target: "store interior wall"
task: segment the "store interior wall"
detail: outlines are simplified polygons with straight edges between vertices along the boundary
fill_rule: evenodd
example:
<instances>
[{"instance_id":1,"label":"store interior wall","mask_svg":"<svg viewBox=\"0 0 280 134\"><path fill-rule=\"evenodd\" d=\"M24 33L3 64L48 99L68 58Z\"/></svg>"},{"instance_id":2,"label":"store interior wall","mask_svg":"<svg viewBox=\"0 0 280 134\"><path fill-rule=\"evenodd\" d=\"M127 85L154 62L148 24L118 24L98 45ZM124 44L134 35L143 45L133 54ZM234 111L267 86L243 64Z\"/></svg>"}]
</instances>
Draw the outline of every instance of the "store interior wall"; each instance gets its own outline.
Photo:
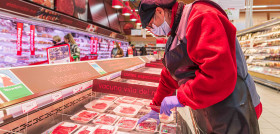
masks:
<instances>
[{"instance_id":1,"label":"store interior wall","mask_svg":"<svg viewBox=\"0 0 280 134\"><path fill-rule=\"evenodd\" d=\"M280 13L276 12L271 13L265 12L253 12L253 25L257 25L269 20L276 18L280 18ZM238 20L234 20L233 23L236 26L237 30L238 31L246 28L245 25L245 12L241 12Z\"/></svg>"}]
</instances>

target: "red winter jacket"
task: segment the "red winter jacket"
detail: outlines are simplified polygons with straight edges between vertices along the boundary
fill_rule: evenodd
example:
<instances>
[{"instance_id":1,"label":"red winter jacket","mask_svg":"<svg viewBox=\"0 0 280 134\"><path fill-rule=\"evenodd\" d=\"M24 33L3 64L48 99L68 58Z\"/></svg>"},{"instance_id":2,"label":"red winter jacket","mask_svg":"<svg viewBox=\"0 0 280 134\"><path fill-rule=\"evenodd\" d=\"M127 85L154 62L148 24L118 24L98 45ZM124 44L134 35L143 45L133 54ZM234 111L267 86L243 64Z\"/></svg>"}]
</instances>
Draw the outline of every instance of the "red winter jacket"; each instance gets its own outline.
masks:
<instances>
[{"instance_id":1,"label":"red winter jacket","mask_svg":"<svg viewBox=\"0 0 280 134\"><path fill-rule=\"evenodd\" d=\"M202 2L197 2L193 7L188 20L188 27L186 31L187 45L187 51L190 59L198 65L200 69L196 71L196 77L193 79L186 82L179 87L177 82L171 76L167 69L163 68L161 75L160 83L151 105L155 106L159 106L164 98L173 94L176 89L178 89L177 96L180 103L193 109L202 109L218 103L228 97L233 91L235 87L237 76L237 69L235 51L235 47L236 29L232 23L216 8L208 3ZM177 9L177 4L174 4L172 11L172 17L171 28L173 23L175 14ZM260 103L255 109L258 117L260 116L262 108ZM154 110L158 110L153 108Z\"/></svg>"}]
</instances>

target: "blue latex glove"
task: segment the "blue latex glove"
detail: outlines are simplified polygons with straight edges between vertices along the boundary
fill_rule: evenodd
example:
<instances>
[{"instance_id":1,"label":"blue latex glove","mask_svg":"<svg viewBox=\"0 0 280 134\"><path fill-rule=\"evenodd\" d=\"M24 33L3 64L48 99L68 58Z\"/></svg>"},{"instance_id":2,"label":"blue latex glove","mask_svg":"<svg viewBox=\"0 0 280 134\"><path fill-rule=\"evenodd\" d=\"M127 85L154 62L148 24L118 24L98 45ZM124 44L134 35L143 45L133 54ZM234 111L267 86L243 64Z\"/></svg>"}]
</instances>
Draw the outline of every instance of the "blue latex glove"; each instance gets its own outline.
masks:
<instances>
[{"instance_id":1,"label":"blue latex glove","mask_svg":"<svg viewBox=\"0 0 280 134\"><path fill-rule=\"evenodd\" d=\"M159 113L153 110L152 111L145 115L139 119L137 124L139 124L150 118L152 118L156 120L158 125L159 125L160 120L159 119Z\"/></svg>"},{"instance_id":2,"label":"blue latex glove","mask_svg":"<svg viewBox=\"0 0 280 134\"><path fill-rule=\"evenodd\" d=\"M160 114L164 114L163 113L166 115L170 116L172 112L170 110L174 108L175 107L183 107L185 106L181 104L178 99L177 96L168 96L170 97L165 97L162 102L161 105Z\"/></svg>"}]
</instances>

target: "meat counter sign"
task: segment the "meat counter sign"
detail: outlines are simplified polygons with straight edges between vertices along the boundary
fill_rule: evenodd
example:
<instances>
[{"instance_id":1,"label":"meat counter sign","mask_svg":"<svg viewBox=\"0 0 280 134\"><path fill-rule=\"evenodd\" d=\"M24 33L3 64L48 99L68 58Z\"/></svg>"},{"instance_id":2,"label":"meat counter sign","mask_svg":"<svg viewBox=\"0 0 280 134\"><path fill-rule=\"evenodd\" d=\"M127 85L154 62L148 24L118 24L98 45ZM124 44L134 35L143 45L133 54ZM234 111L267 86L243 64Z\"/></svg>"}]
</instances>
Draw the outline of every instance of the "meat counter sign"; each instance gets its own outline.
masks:
<instances>
[{"instance_id":1,"label":"meat counter sign","mask_svg":"<svg viewBox=\"0 0 280 134\"><path fill-rule=\"evenodd\" d=\"M31 55L35 55L35 40L34 42L35 34L35 27L36 26L32 25L30 27L30 49Z\"/></svg>"},{"instance_id":2,"label":"meat counter sign","mask_svg":"<svg viewBox=\"0 0 280 134\"><path fill-rule=\"evenodd\" d=\"M31 95L34 93L20 81L17 76L16 76L9 70L0 70L0 92L3 97L8 101L9 101L21 98L27 96Z\"/></svg>"},{"instance_id":3,"label":"meat counter sign","mask_svg":"<svg viewBox=\"0 0 280 134\"><path fill-rule=\"evenodd\" d=\"M70 62L70 46L67 44L63 45L57 46L47 48L47 56L49 64L62 63Z\"/></svg>"}]
</instances>

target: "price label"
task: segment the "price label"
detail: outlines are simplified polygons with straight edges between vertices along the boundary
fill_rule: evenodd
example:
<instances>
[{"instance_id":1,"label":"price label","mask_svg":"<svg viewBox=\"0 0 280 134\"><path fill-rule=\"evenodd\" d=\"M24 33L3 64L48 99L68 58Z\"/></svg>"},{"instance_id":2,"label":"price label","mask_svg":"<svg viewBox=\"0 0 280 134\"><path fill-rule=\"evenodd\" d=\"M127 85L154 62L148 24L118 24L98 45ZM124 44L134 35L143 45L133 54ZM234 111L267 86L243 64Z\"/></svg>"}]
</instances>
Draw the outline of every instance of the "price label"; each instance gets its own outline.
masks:
<instances>
[{"instance_id":1,"label":"price label","mask_svg":"<svg viewBox=\"0 0 280 134\"><path fill-rule=\"evenodd\" d=\"M38 103L34 100L35 101L32 101L22 104L22 109L23 113L26 113L35 109L38 107L37 104Z\"/></svg>"},{"instance_id":2,"label":"price label","mask_svg":"<svg viewBox=\"0 0 280 134\"><path fill-rule=\"evenodd\" d=\"M61 99L62 99L62 92L60 91L52 94L52 98L53 102L58 100Z\"/></svg>"},{"instance_id":3,"label":"price label","mask_svg":"<svg viewBox=\"0 0 280 134\"><path fill-rule=\"evenodd\" d=\"M79 92L81 89L80 87L76 86L77 87L73 87L73 92L74 94Z\"/></svg>"}]
</instances>

